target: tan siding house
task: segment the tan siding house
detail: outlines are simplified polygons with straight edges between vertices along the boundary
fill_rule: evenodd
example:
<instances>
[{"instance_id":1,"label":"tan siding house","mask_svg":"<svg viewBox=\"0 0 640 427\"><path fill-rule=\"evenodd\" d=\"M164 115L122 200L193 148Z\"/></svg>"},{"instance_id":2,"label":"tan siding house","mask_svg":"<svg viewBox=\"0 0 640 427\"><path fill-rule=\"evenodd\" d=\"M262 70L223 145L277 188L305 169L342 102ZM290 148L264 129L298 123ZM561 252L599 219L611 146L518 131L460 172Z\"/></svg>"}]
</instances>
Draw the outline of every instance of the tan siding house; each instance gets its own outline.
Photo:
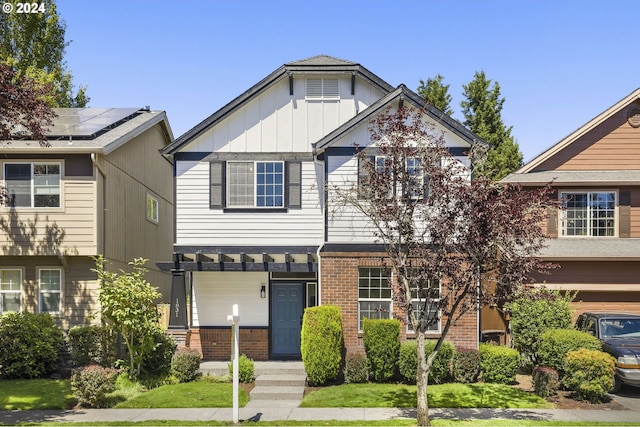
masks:
<instances>
[{"instance_id":1,"label":"tan siding house","mask_svg":"<svg viewBox=\"0 0 640 427\"><path fill-rule=\"evenodd\" d=\"M52 313L64 330L80 324L88 324L98 319L98 286L92 257L102 254L108 261L110 270L127 269L127 263L137 257L148 259L148 280L163 293L165 301L169 300L170 275L157 269L155 261L169 257L174 236L172 165L158 152L173 141L172 133L165 113L136 109L55 109L58 115L48 133L49 147L43 148L35 141L14 140L0 142L0 178L8 197L0 208L0 313L15 310Z\"/></svg>"},{"instance_id":2,"label":"tan siding house","mask_svg":"<svg viewBox=\"0 0 640 427\"><path fill-rule=\"evenodd\" d=\"M550 239L548 246L541 254L544 259L558 263L560 267L547 275L536 278L538 284L557 289L579 291L575 301L576 314L590 310L630 311L640 313L640 89L638 89L526 164L519 170L505 178L504 182L516 182L526 186L540 186L551 181L563 208L550 213L547 228Z\"/></svg>"}]
</instances>

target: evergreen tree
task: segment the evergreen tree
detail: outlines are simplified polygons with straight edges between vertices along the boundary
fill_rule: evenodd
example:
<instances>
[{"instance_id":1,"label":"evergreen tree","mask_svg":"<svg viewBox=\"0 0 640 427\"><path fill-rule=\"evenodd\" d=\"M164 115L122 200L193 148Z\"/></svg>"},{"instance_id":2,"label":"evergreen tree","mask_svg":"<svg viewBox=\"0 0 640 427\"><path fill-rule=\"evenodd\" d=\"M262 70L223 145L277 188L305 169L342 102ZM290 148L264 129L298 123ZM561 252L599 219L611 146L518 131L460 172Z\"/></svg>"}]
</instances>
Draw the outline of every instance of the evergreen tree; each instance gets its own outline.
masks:
<instances>
[{"instance_id":1,"label":"evergreen tree","mask_svg":"<svg viewBox=\"0 0 640 427\"><path fill-rule=\"evenodd\" d=\"M420 80L420 85L417 90L418 94L432 105L439 109L450 116L454 113L450 106L452 98L450 94L448 93L449 85L444 85L442 82L444 78L439 73L436 77L427 79L427 81Z\"/></svg>"},{"instance_id":2,"label":"evergreen tree","mask_svg":"<svg viewBox=\"0 0 640 427\"><path fill-rule=\"evenodd\" d=\"M15 12L17 0L4 0L14 4L13 13L0 13L0 62L11 67L17 71L18 76L26 76L44 86L50 85L52 89L47 100L52 107L84 107L90 101L86 94L86 87L81 86L74 95L73 90L73 76L66 68L64 58L65 50L69 43L65 41L66 24L58 15L55 0L43 0L37 4L42 5L42 11L24 14Z\"/></svg>"},{"instance_id":3,"label":"evergreen tree","mask_svg":"<svg viewBox=\"0 0 640 427\"><path fill-rule=\"evenodd\" d=\"M464 125L490 144L485 162L476 169L476 173L494 180L499 180L520 167L524 161L518 145L511 133L512 127L506 127L501 118L501 113L505 99L500 96L500 85L496 81L491 88L492 81L487 79L484 71L475 72L474 79L467 85L463 85L465 99L461 103L462 111L465 118Z\"/></svg>"}]
</instances>

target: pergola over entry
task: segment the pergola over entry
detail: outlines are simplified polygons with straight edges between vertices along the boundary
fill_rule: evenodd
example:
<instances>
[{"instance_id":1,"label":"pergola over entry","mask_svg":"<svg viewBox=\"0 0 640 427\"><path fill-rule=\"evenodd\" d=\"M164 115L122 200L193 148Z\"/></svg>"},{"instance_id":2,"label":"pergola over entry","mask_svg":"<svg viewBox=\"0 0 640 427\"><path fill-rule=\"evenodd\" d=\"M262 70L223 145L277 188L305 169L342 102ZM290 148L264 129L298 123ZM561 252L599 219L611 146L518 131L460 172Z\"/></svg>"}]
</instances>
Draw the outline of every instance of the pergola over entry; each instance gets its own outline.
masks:
<instances>
[{"instance_id":1,"label":"pergola over entry","mask_svg":"<svg viewBox=\"0 0 640 427\"><path fill-rule=\"evenodd\" d=\"M256 272L260 271L279 272L317 272L318 261L317 256L318 246L273 246L257 247L253 246L247 247L223 246L175 246L172 261L161 261L156 264L163 271L181 270L186 271L247 271Z\"/></svg>"},{"instance_id":2,"label":"pergola over entry","mask_svg":"<svg viewBox=\"0 0 640 427\"><path fill-rule=\"evenodd\" d=\"M172 271L171 305L169 323L169 329L185 330L189 328L186 307L186 294L185 271L208 271L212 272L227 271L309 273L318 271L317 246L267 246L261 247L251 246L247 247L229 246L174 246L173 261L160 261L156 264L162 271Z\"/></svg>"}]
</instances>

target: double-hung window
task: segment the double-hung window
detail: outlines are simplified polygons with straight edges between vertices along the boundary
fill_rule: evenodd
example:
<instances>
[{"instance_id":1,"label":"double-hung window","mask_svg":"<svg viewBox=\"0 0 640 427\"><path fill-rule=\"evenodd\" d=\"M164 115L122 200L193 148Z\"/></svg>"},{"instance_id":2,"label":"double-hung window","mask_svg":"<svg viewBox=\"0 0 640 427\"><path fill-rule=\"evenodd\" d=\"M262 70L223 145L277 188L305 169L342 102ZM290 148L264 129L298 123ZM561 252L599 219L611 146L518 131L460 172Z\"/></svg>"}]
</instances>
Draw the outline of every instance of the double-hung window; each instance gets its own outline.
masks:
<instances>
[{"instance_id":1,"label":"double-hung window","mask_svg":"<svg viewBox=\"0 0 640 427\"><path fill-rule=\"evenodd\" d=\"M284 162L280 161L271 162L261 161L246 162L242 161L234 162L229 161L227 165L227 207L255 207L259 208L284 207Z\"/></svg>"},{"instance_id":2,"label":"double-hung window","mask_svg":"<svg viewBox=\"0 0 640 427\"><path fill-rule=\"evenodd\" d=\"M43 207L47 208L52 207L60 207L61 167L61 163L52 163L39 162L35 163L4 163L4 183L7 195L6 205L12 207Z\"/></svg>"},{"instance_id":3,"label":"double-hung window","mask_svg":"<svg viewBox=\"0 0 640 427\"><path fill-rule=\"evenodd\" d=\"M393 163L390 158L382 156L375 156L375 169L378 174L383 174L387 175L388 197L391 198L400 191L403 197L415 200L424 198L426 194L425 187L425 179L421 159L414 157L409 157L405 159L402 171L395 171ZM398 184L395 173L404 175L403 182ZM402 184L403 188L398 187Z\"/></svg>"},{"instance_id":4,"label":"double-hung window","mask_svg":"<svg viewBox=\"0 0 640 427\"><path fill-rule=\"evenodd\" d=\"M415 317L425 325L422 331L431 332L440 332L440 313L436 306L440 296L440 281L436 279L422 280L419 286L416 286L411 289L412 307ZM413 331L410 322L407 320L407 331Z\"/></svg>"},{"instance_id":5,"label":"double-hung window","mask_svg":"<svg viewBox=\"0 0 640 427\"><path fill-rule=\"evenodd\" d=\"M55 269L39 269L39 296L40 312L56 313L60 313L61 309L62 281L62 273L61 269L53 268Z\"/></svg>"},{"instance_id":6,"label":"double-hung window","mask_svg":"<svg viewBox=\"0 0 640 427\"><path fill-rule=\"evenodd\" d=\"M22 270L18 269L0 269L0 313L4 313L10 311L19 312L21 308L21 294Z\"/></svg>"},{"instance_id":7,"label":"double-hung window","mask_svg":"<svg viewBox=\"0 0 640 427\"><path fill-rule=\"evenodd\" d=\"M561 198L565 209L563 210L562 231L562 236L612 237L616 235L616 192L612 191L603 191L575 192L561 192Z\"/></svg>"},{"instance_id":8,"label":"double-hung window","mask_svg":"<svg viewBox=\"0 0 640 427\"><path fill-rule=\"evenodd\" d=\"M377 267L361 267L358 271L358 302L359 306L358 323L358 330L362 331L363 319L386 319L391 317L391 288L389 279L386 274L385 269Z\"/></svg>"}]
</instances>

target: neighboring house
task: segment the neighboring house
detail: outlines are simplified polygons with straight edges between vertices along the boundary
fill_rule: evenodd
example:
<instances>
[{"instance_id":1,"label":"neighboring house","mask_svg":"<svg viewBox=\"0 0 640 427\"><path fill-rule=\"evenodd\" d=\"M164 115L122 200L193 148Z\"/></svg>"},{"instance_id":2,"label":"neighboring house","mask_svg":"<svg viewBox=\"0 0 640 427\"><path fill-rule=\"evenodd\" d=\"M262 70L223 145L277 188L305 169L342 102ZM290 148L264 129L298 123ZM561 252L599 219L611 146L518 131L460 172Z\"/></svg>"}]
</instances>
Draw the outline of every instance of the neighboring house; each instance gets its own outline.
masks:
<instances>
[{"instance_id":1,"label":"neighboring house","mask_svg":"<svg viewBox=\"0 0 640 427\"><path fill-rule=\"evenodd\" d=\"M544 259L559 264L560 268L552 270L550 274L536 277L537 284L556 289L579 292L575 300L576 315L584 311L602 310L640 312L640 89L638 89L526 164L516 172L506 177L503 181L519 183L526 187L536 187L552 181L555 197L562 201L563 209L551 211L547 225L547 235L552 238L541 254Z\"/></svg>"},{"instance_id":2,"label":"neighboring house","mask_svg":"<svg viewBox=\"0 0 640 427\"><path fill-rule=\"evenodd\" d=\"M319 56L283 65L162 150L175 163L176 235L173 260L157 263L162 269L173 272L170 330L183 335L187 345L200 350L205 359L229 360L230 354L230 325L227 320L234 303L239 305L240 351L257 360L300 358L300 330L304 308L322 304L340 305L342 312L346 351L363 351L361 321L365 317L388 317L392 311L390 281L381 270L382 246L376 242L366 221L342 206L332 206L327 187L358 182L356 148L370 145L368 129L372 116L403 105L422 109L425 101L404 86L394 88L361 65L326 56ZM476 137L453 119L429 105L425 113L443 135L452 152L467 163L466 153ZM448 337L457 343L472 348L478 340L477 313L472 313L460 320ZM432 337L439 336L440 328L434 328ZM403 337L412 335L404 329Z\"/></svg>"},{"instance_id":3,"label":"neighboring house","mask_svg":"<svg viewBox=\"0 0 640 427\"><path fill-rule=\"evenodd\" d=\"M158 153L174 139L165 113L134 108L68 108L55 110L57 116L48 132L49 147L42 148L37 142L17 138L11 141L0 141L0 179L8 197L0 207L0 312L12 311L46 312L53 315L64 330L98 320L98 285L92 258L102 253L109 263L108 270L127 269L127 263L138 257L149 259L147 280L166 294L170 286L171 276L157 268L154 261L171 255L170 247L174 238L172 165Z\"/></svg>"}]
</instances>

